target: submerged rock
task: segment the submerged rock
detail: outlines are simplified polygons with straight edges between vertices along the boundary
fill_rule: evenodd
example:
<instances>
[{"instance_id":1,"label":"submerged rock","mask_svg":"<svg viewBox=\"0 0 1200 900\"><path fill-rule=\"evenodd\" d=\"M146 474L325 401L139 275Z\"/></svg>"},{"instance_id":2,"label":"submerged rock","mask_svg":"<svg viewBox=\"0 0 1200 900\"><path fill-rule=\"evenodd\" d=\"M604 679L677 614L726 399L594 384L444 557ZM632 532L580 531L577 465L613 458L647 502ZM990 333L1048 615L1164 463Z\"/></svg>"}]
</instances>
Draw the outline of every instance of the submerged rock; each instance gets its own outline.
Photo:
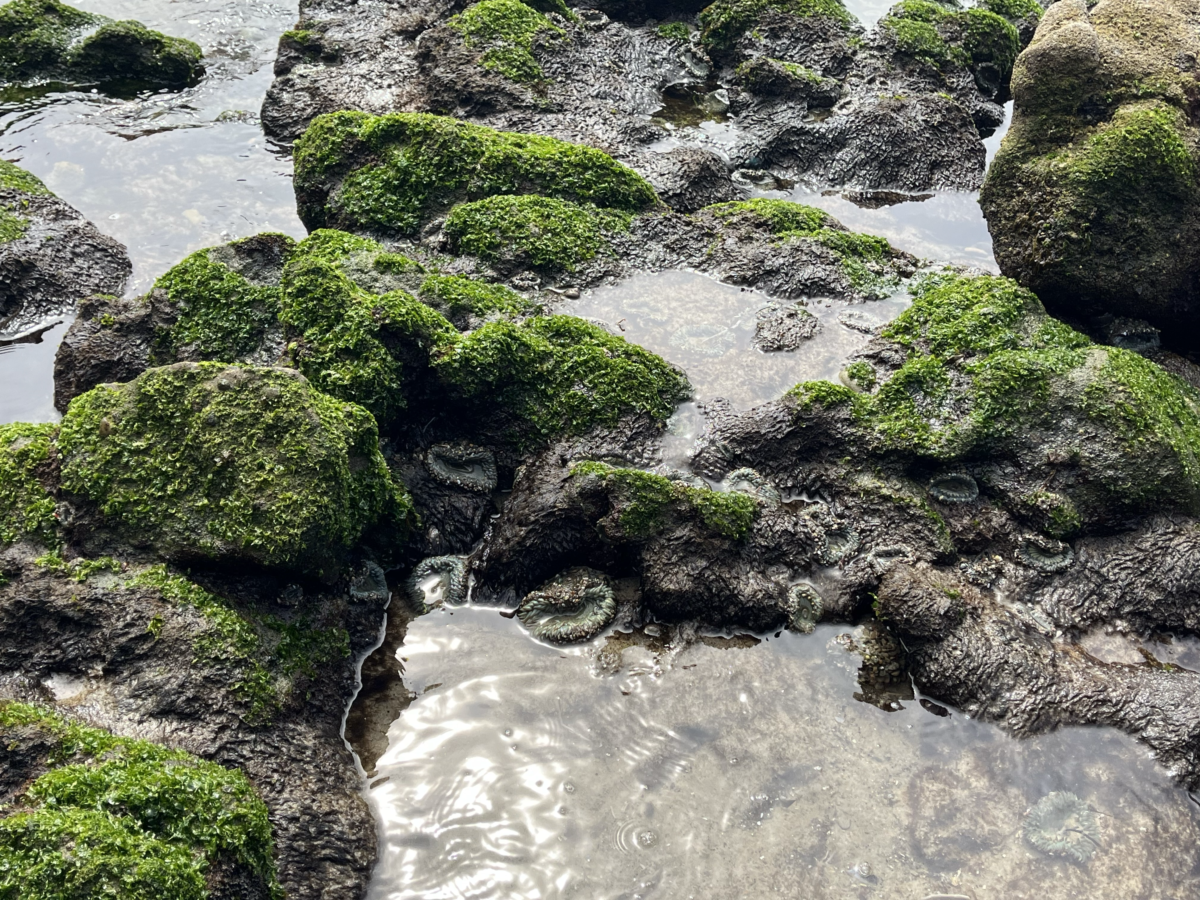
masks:
<instances>
[{"instance_id":1,"label":"submerged rock","mask_svg":"<svg viewBox=\"0 0 1200 900\"><path fill-rule=\"evenodd\" d=\"M54 0L13 0L0 8L0 80L15 81L38 79L83 84L134 82L141 87L154 86L177 87L195 82L204 72L201 48L191 41L167 36L135 21L114 21L104 16L81 11Z\"/></svg>"},{"instance_id":2,"label":"submerged rock","mask_svg":"<svg viewBox=\"0 0 1200 900\"><path fill-rule=\"evenodd\" d=\"M1094 5L1074 0L1053 5L1014 68L1014 120L986 180L981 199L1001 270L1038 294L1052 312L1088 322L1104 313L1144 320L1163 330L1170 344L1192 348L1200 331L1200 192L1196 173L1200 155L1200 131L1193 121L1195 60L1200 52L1197 11L1186 3L1109 0Z\"/></svg>"},{"instance_id":3,"label":"submerged rock","mask_svg":"<svg viewBox=\"0 0 1200 900\"><path fill-rule=\"evenodd\" d=\"M66 317L77 301L93 293L119 294L132 269L122 244L100 233L76 211L51 193L38 178L9 162L0 160L0 345L37 334Z\"/></svg>"}]
</instances>

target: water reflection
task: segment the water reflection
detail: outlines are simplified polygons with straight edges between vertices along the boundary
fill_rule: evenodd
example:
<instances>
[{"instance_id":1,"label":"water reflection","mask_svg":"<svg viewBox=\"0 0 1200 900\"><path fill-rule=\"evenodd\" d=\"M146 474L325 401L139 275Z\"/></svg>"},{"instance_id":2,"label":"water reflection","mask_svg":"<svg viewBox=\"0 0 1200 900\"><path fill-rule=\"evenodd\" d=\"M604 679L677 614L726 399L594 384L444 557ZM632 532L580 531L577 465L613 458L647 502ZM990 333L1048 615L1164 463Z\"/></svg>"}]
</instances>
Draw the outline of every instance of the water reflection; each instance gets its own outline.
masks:
<instances>
[{"instance_id":1,"label":"water reflection","mask_svg":"<svg viewBox=\"0 0 1200 900\"><path fill-rule=\"evenodd\" d=\"M778 397L802 380L835 379L847 356L867 342L869 330L895 318L910 302L904 297L854 304L817 298L805 301L804 309L819 321L817 333L792 351L764 353L753 345L758 314L773 301L768 295L726 284L692 271L672 270L660 273L634 276L616 285L596 289L569 306L568 313L599 320L628 340L654 351L687 371L698 400L726 397L736 408L747 408Z\"/></svg>"},{"instance_id":2,"label":"water reflection","mask_svg":"<svg viewBox=\"0 0 1200 900\"><path fill-rule=\"evenodd\" d=\"M839 629L823 625L812 636L783 635L730 648L717 639L684 643L616 635L587 648L550 648L530 640L518 625L487 609L438 610L411 623L404 647L405 685L417 697L393 725L370 800L381 822L381 856L369 898L610 898L881 897L919 900L938 895L975 898L1195 897L1200 829L1190 803L1130 738L1100 730L1070 729L1018 743L959 714L932 715L915 702L892 714L852 700L857 662L834 638ZM1047 855L1030 845L1023 831L1027 810L1051 792L1070 792L1095 812L1098 848L1086 865Z\"/></svg>"}]
</instances>

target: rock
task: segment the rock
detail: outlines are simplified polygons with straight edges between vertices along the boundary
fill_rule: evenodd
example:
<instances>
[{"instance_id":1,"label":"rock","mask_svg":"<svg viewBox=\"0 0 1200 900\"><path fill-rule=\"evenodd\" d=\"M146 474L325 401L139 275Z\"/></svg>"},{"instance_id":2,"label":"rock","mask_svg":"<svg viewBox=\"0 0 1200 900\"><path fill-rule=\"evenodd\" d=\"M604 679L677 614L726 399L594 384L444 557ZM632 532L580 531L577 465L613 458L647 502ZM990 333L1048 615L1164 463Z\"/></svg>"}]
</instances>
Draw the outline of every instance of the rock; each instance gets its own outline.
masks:
<instances>
[{"instance_id":1,"label":"rock","mask_svg":"<svg viewBox=\"0 0 1200 900\"><path fill-rule=\"evenodd\" d=\"M132 269L122 244L100 233L77 212L52 194L36 177L8 162L0 161L0 345L40 331L68 315L77 300L94 293L120 293Z\"/></svg>"},{"instance_id":2,"label":"rock","mask_svg":"<svg viewBox=\"0 0 1200 900\"><path fill-rule=\"evenodd\" d=\"M426 0L399 12L371 16L341 0L312 1L302 7L302 27L281 45L280 72L265 101L262 118L268 133L280 140L296 139L317 115L350 108L378 114L397 110L445 114L500 129L545 135L601 148L641 173L665 182L663 148L703 149L728 161L728 169L762 170L775 179L878 190L975 189L983 177L984 152L980 136L1001 124L1009 68L1021 42L1015 22L1028 23L1036 4L995 1L1002 14L983 9L959 11L911 0L868 34L836 0L821 4L716 2L703 11L699 38L648 24L642 4L614 3L577 17L550 3L541 11L510 0L485 0L459 10ZM938 54L923 53L896 37L893 25L904 21L903 32L930 30ZM705 118L728 120L718 137L694 125ZM696 98L681 118L667 95Z\"/></svg>"},{"instance_id":3,"label":"rock","mask_svg":"<svg viewBox=\"0 0 1200 900\"><path fill-rule=\"evenodd\" d=\"M695 147L681 147L647 158L641 167L642 172L653 187L662 201L674 210L689 214L710 205L740 199L741 191L734 185L725 161L713 151Z\"/></svg>"},{"instance_id":4,"label":"rock","mask_svg":"<svg viewBox=\"0 0 1200 900\"><path fill-rule=\"evenodd\" d=\"M204 72L201 49L195 43L153 31L135 21L114 21L104 16L80 11L54 0L13 0L0 9L0 78L9 81L41 79L80 84L134 82L143 87L152 86L178 87L194 83Z\"/></svg>"},{"instance_id":5,"label":"rock","mask_svg":"<svg viewBox=\"0 0 1200 900\"><path fill-rule=\"evenodd\" d=\"M7 801L14 805L0 822L0 887L13 892L34 881L43 889L70 894L85 885L87 891L120 892L170 887L182 897L274 897L283 895L277 879L271 828L266 808L243 774L146 741L120 738L107 731L79 725L35 705L0 701L0 733L9 752L21 757L20 768L39 776ZM86 845L93 858L78 850ZM117 810L112 816L98 810Z\"/></svg>"},{"instance_id":6,"label":"rock","mask_svg":"<svg viewBox=\"0 0 1200 900\"><path fill-rule=\"evenodd\" d=\"M0 554L7 583L0 587L0 697L34 703L115 735L115 741L151 737L194 768L190 755L218 764L232 787L249 781L270 812L269 826L260 803L249 820L245 850L262 853L261 828L273 830L273 867L289 897L361 896L369 878L375 854L375 826L362 796L353 758L340 737L342 714L356 687L352 661L376 640L383 602L351 601L343 584L336 589L304 589L285 601L283 583L260 573L192 572L206 587L162 567L82 558L34 561L35 553L18 546ZM46 770L46 760L60 749L61 732L14 724L7 704L0 725L8 751L0 762L0 794L8 803ZM222 900L274 897L246 867L221 858L209 867L210 896ZM85 763L87 749L57 762Z\"/></svg>"},{"instance_id":7,"label":"rock","mask_svg":"<svg viewBox=\"0 0 1200 900\"><path fill-rule=\"evenodd\" d=\"M1200 133L1190 119L1195 65L1200 46L1193 8L1169 2L1142 4L1111 0L1092 6L1073 0L1053 5L1014 68L1014 119L980 197L1002 271L1036 292L1052 312L1086 322L1103 314L1142 319L1163 330L1169 346L1193 348L1200 330L1199 258L1200 194L1196 178Z\"/></svg>"},{"instance_id":8,"label":"rock","mask_svg":"<svg viewBox=\"0 0 1200 900\"><path fill-rule=\"evenodd\" d=\"M341 557L372 525L404 532L409 499L394 487L378 449L378 431L367 411L318 393L296 371L205 363L182 363L147 371L126 385L102 385L74 399L56 440L61 460L61 486L72 512L58 515L73 538L88 547L114 540L148 548L167 559L240 561L317 573L333 571Z\"/></svg>"},{"instance_id":9,"label":"rock","mask_svg":"<svg viewBox=\"0 0 1200 900\"><path fill-rule=\"evenodd\" d=\"M799 304L786 305L770 304L759 310L756 318L754 342L754 346L765 352L794 351L821 331L821 322Z\"/></svg>"}]
</instances>

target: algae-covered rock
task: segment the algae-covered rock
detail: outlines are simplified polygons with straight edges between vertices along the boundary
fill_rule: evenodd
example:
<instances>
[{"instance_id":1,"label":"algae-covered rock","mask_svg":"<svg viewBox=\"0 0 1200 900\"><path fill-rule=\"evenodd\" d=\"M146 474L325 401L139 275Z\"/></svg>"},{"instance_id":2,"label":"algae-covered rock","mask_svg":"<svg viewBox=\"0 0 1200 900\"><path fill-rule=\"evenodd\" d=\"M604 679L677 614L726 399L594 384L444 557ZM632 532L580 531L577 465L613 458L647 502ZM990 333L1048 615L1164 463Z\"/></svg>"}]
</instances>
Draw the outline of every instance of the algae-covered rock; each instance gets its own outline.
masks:
<instances>
[{"instance_id":1,"label":"algae-covered rock","mask_svg":"<svg viewBox=\"0 0 1200 900\"><path fill-rule=\"evenodd\" d=\"M652 187L638 175L598 150L549 138L497 131L444 117L404 113L376 116L351 111L319 116L296 144L296 192L300 217L309 228L335 227L350 230L409 235L459 201L474 201L501 194L538 193L550 198L635 213L658 203Z\"/></svg>"},{"instance_id":2,"label":"algae-covered rock","mask_svg":"<svg viewBox=\"0 0 1200 900\"><path fill-rule=\"evenodd\" d=\"M201 48L191 41L167 36L135 21L113 21L107 17L81 11L54 0L14 0L0 8L0 78L9 81L37 78L80 83L131 82L159 86L181 86L194 82L203 72Z\"/></svg>"},{"instance_id":3,"label":"algae-covered rock","mask_svg":"<svg viewBox=\"0 0 1200 900\"><path fill-rule=\"evenodd\" d=\"M51 444L57 432L57 425L16 423L0 426L0 548L25 538L49 546L55 542L57 527L54 500L47 488L53 463Z\"/></svg>"},{"instance_id":4,"label":"algae-covered rock","mask_svg":"<svg viewBox=\"0 0 1200 900\"><path fill-rule=\"evenodd\" d=\"M61 488L81 501L73 527L81 536L93 528L109 527L127 541L149 545L166 558L238 560L311 571L326 569L373 524L403 529L409 506L407 497L393 485L379 451L376 423L364 409L319 393L296 371L206 363L182 363L148 371L126 385L103 385L75 399L63 421L57 445L62 459Z\"/></svg>"},{"instance_id":5,"label":"algae-covered rock","mask_svg":"<svg viewBox=\"0 0 1200 900\"><path fill-rule=\"evenodd\" d=\"M1106 313L1144 319L1165 330L1168 341L1180 346L1193 344L1200 325L1200 198L1196 168L1200 155L1200 131L1193 120L1197 81L1194 62L1200 52L1200 12L1187 3L1106 0L1090 8L1081 0L1054 3L1015 66L1012 87L1015 104L1013 122L987 178L981 198L1001 270L1038 294L1051 311L1084 320Z\"/></svg>"},{"instance_id":6,"label":"algae-covered rock","mask_svg":"<svg viewBox=\"0 0 1200 900\"><path fill-rule=\"evenodd\" d=\"M8 796L0 826L0 896L113 897L122 900L146 900L168 896L196 900L238 889L275 900L284 896L276 875L272 829L267 809L244 775L180 751L79 724L39 707L0 700L0 726L10 763L5 781L21 785L15 796Z\"/></svg>"},{"instance_id":7,"label":"algae-covered rock","mask_svg":"<svg viewBox=\"0 0 1200 900\"><path fill-rule=\"evenodd\" d=\"M132 269L122 244L100 233L75 210L51 193L37 177L9 162L0 160L0 345L36 335L64 317L78 300L93 293L119 293Z\"/></svg>"},{"instance_id":8,"label":"algae-covered rock","mask_svg":"<svg viewBox=\"0 0 1200 900\"><path fill-rule=\"evenodd\" d=\"M880 340L859 357L873 369L862 393L821 381L798 385L790 395L799 410L844 409L850 431L873 453L937 461L943 467L957 461L1014 460L1015 472L985 476L993 490L1005 495L1008 505L1036 521L1058 520L1064 530L1098 526L1117 517L1171 508L1195 514L1200 508L1200 392L1131 351L1098 345L1047 315L1034 294L1001 277L931 279L915 292L913 306L883 330ZM1039 505L1038 494L1051 482L1057 501ZM936 494L943 480L933 479L931 491Z\"/></svg>"}]
</instances>

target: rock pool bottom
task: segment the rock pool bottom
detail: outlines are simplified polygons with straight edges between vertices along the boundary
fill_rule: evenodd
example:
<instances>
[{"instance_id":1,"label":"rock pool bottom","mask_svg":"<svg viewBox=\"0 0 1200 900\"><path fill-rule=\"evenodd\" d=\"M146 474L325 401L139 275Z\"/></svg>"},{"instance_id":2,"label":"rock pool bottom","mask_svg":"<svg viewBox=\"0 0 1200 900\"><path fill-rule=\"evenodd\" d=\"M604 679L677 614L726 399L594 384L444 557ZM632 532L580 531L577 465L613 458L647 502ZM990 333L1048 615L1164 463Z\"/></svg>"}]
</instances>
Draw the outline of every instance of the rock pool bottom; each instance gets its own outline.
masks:
<instances>
[{"instance_id":1,"label":"rock pool bottom","mask_svg":"<svg viewBox=\"0 0 1200 900\"><path fill-rule=\"evenodd\" d=\"M566 649L541 645L493 608L438 610L411 622L397 656L411 703L392 724L368 796L381 827L380 860L369 895L372 900L460 898L843 898L1181 898L1200 891L1200 810L1130 738L1100 729L1068 729L1023 743L933 704L909 701L892 713L855 700L858 658L845 650L836 626L820 626L813 635L683 639L653 627ZM1073 793L1094 811L1095 835L1065 835L1085 842L1086 863L1048 856L1029 845L1023 832L1027 810L1051 792Z\"/></svg>"}]
</instances>

